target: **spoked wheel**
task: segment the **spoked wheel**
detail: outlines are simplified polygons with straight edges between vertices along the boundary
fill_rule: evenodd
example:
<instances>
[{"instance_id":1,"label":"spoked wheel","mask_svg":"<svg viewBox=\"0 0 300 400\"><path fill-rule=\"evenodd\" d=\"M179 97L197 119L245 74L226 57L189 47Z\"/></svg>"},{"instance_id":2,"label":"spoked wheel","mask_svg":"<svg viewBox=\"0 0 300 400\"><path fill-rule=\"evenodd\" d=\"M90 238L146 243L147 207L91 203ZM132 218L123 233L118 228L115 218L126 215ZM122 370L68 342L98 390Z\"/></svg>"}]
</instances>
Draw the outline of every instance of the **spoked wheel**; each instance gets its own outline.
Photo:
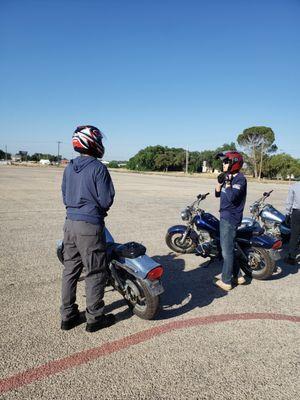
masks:
<instances>
[{"instance_id":1,"label":"spoked wheel","mask_svg":"<svg viewBox=\"0 0 300 400\"><path fill-rule=\"evenodd\" d=\"M137 280L136 281L126 280L125 298L129 306L132 310L134 314L143 319L149 320L154 318L158 310L159 306L159 296L153 296L149 291L146 284L144 282Z\"/></svg>"},{"instance_id":2,"label":"spoked wheel","mask_svg":"<svg viewBox=\"0 0 300 400\"><path fill-rule=\"evenodd\" d=\"M181 233L170 233L172 234L167 233L166 238L165 238L167 246L172 250L177 253L183 253L181 254L188 253L192 253L195 251L196 245L193 241L188 235L184 241L185 242L182 242L183 234Z\"/></svg>"},{"instance_id":3,"label":"spoked wheel","mask_svg":"<svg viewBox=\"0 0 300 400\"><path fill-rule=\"evenodd\" d=\"M269 254L266 250L260 248L256 248L252 247L247 251L248 263L244 258L239 258L241 268L246 274L254 279L261 280L268 278L272 275L275 267L275 262L271 258Z\"/></svg>"}]
</instances>

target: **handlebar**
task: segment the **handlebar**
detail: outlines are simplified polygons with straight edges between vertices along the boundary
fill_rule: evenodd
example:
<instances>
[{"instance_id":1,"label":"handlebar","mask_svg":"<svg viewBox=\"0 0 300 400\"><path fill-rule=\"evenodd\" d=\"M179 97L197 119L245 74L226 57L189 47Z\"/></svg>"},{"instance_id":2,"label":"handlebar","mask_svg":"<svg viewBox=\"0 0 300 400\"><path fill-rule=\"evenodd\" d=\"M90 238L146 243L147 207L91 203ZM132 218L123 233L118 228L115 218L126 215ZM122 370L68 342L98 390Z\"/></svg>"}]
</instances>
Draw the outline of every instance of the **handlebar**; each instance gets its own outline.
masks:
<instances>
[{"instance_id":1,"label":"handlebar","mask_svg":"<svg viewBox=\"0 0 300 400\"><path fill-rule=\"evenodd\" d=\"M205 199L210 193L209 192L205 194L201 194L197 195L197 199L201 201Z\"/></svg>"},{"instance_id":2,"label":"handlebar","mask_svg":"<svg viewBox=\"0 0 300 400\"><path fill-rule=\"evenodd\" d=\"M199 206L200 202L204 200L210 193L209 192L205 194L198 194L197 196L197 200L196 200L192 203L190 207L195 210L196 210L195 207L196 205Z\"/></svg>"},{"instance_id":3,"label":"handlebar","mask_svg":"<svg viewBox=\"0 0 300 400\"><path fill-rule=\"evenodd\" d=\"M253 214L255 214L256 212L257 216L264 204L264 201L268 198L273 191L273 190L268 191L270 192L264 192L262 197L258 200L253 203L250 207L250 212Z\"/></svg>"}]
</instances>

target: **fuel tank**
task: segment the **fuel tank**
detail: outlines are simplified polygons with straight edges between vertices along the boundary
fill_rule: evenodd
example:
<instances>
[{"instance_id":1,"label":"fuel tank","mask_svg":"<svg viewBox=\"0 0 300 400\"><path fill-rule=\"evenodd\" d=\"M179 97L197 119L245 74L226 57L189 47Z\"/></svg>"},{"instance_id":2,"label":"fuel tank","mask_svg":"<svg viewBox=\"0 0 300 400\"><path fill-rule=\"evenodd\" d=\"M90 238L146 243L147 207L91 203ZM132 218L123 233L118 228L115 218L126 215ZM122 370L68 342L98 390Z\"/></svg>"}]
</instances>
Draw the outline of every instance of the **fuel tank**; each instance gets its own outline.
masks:
<instances>
[{"instance_id":1,"label":"fuel tank","mask_svg":"<svg viewBox=\"0 0 300 400\"><path fill-rule=\"evenodd\" d=\"M203 212L201 215L197 215L194 219L194 223L198 229L203 229L215 234L219 232L219 220L215 217L212 214Z\"/></svg>"},{"instance_id":2,"label":"fuel tank","mask_svg":"<svg viewBox=\"0 0 300 400\"><path fill-rule=\"evenodd\" d=\"M285 216L271 205L270 204L266 204L263 208L260 215L261 215L261 218L270 221L280 223L280 224L284 222L285 220Z\"/></svg>"}]
</instances>

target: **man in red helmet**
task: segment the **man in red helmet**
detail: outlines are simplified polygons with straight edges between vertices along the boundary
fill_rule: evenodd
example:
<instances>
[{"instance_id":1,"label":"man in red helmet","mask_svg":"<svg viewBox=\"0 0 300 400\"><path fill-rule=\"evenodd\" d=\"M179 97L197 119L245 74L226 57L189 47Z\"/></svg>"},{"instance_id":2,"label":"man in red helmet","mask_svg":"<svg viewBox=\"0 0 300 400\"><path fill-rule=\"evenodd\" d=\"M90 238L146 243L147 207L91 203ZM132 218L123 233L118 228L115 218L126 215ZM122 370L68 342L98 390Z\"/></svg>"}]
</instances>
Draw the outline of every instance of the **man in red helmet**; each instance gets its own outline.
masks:
<instances>
[{"instance_id":1,"label":"man in red helmet","mask_svg":"<svg viewBox=\"0 0 300 400\"><path fill-rule=\"evenodd\" d=\"M229 151L225 153L220 153L216 156L221 159L223 164L223 171L218 177L218 183L215 192L216 197L220 197L220 238L223 260L222 278L215 281L215 283L218 287L226 291L231 290L236 284L245 284L245 279L241 274L239 266L235 261L234 252L234 247L237 228L241 224L247 193L247 181L245 177L240 171L243 164L243 158L241 154L236 151Z\"/></svg>"}]
</instances>

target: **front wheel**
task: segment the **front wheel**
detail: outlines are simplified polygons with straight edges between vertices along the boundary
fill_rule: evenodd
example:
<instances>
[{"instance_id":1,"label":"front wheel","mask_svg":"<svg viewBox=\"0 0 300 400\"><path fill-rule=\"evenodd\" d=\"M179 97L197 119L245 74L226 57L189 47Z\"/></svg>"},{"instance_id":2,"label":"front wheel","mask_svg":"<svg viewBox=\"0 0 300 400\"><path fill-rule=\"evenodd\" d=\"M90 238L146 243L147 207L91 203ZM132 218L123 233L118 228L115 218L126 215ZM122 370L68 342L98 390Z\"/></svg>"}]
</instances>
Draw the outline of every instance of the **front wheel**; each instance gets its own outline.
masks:
<instances>
[{"instance_id":1,"label":"front wheel","mask_svg":"<svg viewBox=\"0 0 300 400\"><path fill-rule=\"evenodd\" d=\"M248 263L243 256L238 256L238 261L242 270L244 271L246 275L254 279L261 280L269 278L272 275L275 268L275 263L272 259L269 254L265 249L252 247L245 251L248 261Z\"/></svg>"},{"instance_id":2,"label":"front wheel","mask_svg":"<svg viewBox=\"0 0 300 400\"><path fill-rule=\"evenodd\" d=\"M174 251L174 252L183 254L188 253L192 253L195 251L196 245L192 239L190 238L192 237L187 236L184 242L182 244L182 238L184 234L179 232L170 233L168 232L165 238L166 243L169 248Z\"/></svg>"},{"instance_id":3,"label":"front wheel","mask_svg":"<svg viewBox=\"0 0 300 400\"><path fill-rule=\"evenodd\" d=\"M131 281L133 280L127 280L126 283L125 298L132 312L140 318L147 320L153 319L157 313L159 308L159 295L153 296L150 292L146 284L141 280Z\"/></svg>"}]
</instances>

